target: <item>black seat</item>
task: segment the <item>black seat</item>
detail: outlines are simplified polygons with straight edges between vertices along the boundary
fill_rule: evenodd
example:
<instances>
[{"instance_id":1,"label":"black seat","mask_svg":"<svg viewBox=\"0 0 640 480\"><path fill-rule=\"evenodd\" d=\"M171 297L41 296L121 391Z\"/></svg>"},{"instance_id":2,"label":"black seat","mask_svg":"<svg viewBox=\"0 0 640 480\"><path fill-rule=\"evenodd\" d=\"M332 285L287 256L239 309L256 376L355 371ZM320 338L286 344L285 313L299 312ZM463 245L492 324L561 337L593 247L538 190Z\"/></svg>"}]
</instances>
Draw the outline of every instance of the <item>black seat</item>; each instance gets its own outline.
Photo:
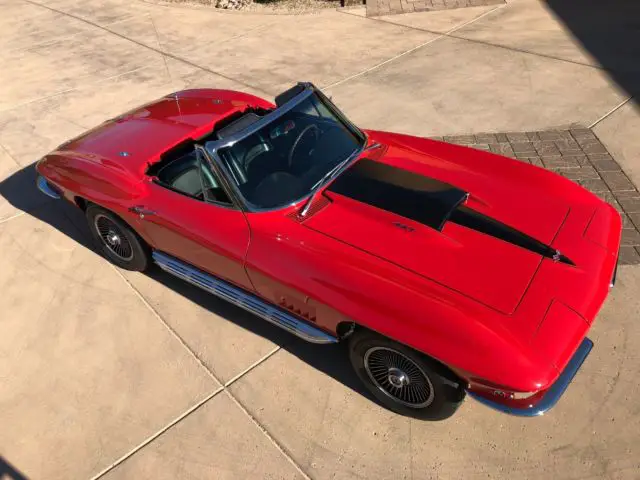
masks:
<instances>
[{"instance_id":1,"label":"black seat","mask_svg":"<svg viewBox=\"0 0 640 480\"><path fill-rule=\"evenodd\" d=\"M202 190L202 183L199 171L196 154L193 152L173 161L160 170L157 175L159 181L177 190L188 194L194 196L198 195Z\"/></svg>"}]
</instances>

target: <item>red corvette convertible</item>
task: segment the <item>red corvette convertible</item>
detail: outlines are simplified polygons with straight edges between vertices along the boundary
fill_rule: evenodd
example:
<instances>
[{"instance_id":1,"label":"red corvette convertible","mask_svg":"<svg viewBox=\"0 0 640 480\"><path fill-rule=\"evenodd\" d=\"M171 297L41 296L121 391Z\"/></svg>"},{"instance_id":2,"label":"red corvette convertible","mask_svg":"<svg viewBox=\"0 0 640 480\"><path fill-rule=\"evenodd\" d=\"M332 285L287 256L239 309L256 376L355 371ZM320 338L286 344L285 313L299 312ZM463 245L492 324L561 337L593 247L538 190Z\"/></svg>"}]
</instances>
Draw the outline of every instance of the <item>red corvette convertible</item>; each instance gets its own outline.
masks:
<instances>
[{"instance_id":1,"label":"red corvette convertible","mask_svg":"<svg viewBox=\"0 0 640 480\"><path fill-rule=\"evenodd\" d=\"M38 188L48 196L65 199L83 210L100 252L118 267L143 272L151 263L312 343L331 343L348 340L350 360L358 376L379 402L396 413L435 420L451 415L468 393L482 404L519 416L541 415L557 402L593 347L586 334L614 282L622 223L616 210L575 183L537 167L497 155L421 138L356 128L313 84L301 83L277 96L274 104L254 96L232 91L206 89L177 92L109 121L57 148L38 162Z\"/></svg>"}]
</instances>

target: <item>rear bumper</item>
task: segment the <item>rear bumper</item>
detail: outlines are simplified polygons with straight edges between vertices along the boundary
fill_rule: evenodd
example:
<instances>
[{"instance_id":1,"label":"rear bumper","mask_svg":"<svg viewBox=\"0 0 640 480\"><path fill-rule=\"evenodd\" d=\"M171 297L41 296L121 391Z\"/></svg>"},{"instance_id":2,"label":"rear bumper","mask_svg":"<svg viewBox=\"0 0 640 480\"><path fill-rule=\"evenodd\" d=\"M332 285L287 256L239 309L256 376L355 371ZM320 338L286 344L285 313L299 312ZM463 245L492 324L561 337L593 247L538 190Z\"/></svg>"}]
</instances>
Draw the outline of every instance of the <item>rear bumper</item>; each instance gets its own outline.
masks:
<instances>
[{"instance_id":1,"label":"rear bumper","mask_svg":"<svg viewBox=\"0 0 640 480\"><path fill-rule=\"evenodd\" d=\"M590 339L585 338L580 345L554 384L546 390L537 393L530 397L522 399L513 399L498 397L490 398L472 391L467 392L471 397L483 404L502 412L517 416L530 417L542 415L554 406L562 396L577 373L593 347L593 343Z\"/></svg>"}]
</instances>

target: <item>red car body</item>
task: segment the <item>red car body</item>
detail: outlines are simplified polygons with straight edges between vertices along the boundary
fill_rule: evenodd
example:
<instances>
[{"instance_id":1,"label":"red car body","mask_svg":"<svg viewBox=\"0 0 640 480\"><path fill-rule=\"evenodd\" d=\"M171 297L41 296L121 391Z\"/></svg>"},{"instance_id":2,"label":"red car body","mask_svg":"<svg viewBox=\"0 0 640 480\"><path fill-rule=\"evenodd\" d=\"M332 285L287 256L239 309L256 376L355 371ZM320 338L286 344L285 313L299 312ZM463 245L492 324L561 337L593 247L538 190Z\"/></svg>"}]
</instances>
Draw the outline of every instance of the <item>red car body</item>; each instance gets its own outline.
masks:
<instances>
[{"instance_id":1,"label":"red car body","mask_svg":"<svg viewBox=\"0 0 640 480\"><path fill-rule=\"evenodd\" d=\"M48 154L37 165L38 173L65 199L81 207L90 201L116 213L156 251L164 252L278 306L332 336L340 337L354 322L429 355L454 371L477 398L505 410L529 408L540 401L570 364L603 303L614 279L621 232L621 218L614 208L575 183L546 170L494 154L422 138L370 130L364 131L368 147L355 162L371 161L452 185L466 192L464 206L553 248L558 254L554 259L455 222L446 222L439 231L417 221L343 195L326 185L312 200L305 215L299 213L306 200L279 209L251 212L219 207L195 200L160 186L144 172L168 150L189 138L196 139L214 130L218 122L249 107L273 109L275 105L254 96L232 91L204 89L180 92L144 106L105 123ZM519 391L533 395L520 400Z\"/></svg>"}]
</instances>

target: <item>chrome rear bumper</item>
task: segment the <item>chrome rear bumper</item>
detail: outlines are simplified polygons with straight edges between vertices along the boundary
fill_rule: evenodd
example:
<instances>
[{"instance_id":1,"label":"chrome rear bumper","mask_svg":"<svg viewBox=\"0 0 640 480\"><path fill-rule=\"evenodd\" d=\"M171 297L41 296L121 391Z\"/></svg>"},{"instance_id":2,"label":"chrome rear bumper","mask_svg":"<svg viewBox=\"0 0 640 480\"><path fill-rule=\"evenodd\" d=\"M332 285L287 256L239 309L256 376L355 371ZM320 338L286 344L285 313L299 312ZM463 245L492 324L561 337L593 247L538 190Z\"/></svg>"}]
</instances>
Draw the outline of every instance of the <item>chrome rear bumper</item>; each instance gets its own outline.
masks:
<instances>
[{"instance_id":1,"label":"chrome rear bumper","mask_svg":"<svg viewBox=\"0 0 640 480\"><path fill-rule=\"evenodd\" d=\"M524 399L499 399L493 400L486 397L470 391L467 393L474 399L487 406L508 414L526 417L532 417L542 415L554 406L564 393L589 354L593 346L593 342L586 337L582 342L564 370L553 385L544 391Z\"/></svg>"}]
</instances>

